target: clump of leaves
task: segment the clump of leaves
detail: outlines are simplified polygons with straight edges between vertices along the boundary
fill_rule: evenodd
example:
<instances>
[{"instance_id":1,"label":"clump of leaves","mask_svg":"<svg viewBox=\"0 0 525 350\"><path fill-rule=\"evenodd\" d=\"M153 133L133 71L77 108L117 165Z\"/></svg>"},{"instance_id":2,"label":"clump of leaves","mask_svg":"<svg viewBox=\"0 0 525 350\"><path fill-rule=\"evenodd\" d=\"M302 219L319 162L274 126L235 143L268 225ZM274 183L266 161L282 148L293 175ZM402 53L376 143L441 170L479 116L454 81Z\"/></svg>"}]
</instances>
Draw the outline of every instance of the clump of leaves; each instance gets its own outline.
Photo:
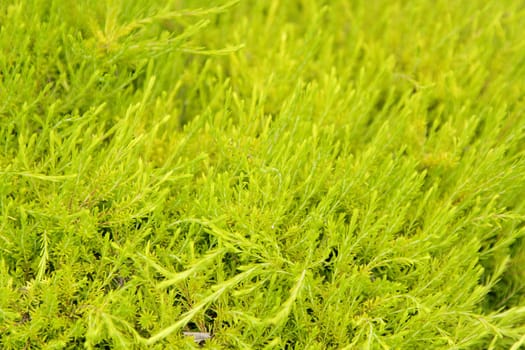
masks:
<instances>
[{"instance_id":1,"label":"clump of leaves","mask_svg":"<svg viewBox=\"0 0 525 350\"><path fill-rule=\"evenodd\" d=\"M525 222L525 142L523 46L524 10L518 1L453 3L426 0L362 2L334 1L114 1L106 2L45 0L11 1L0 4L0 259L0 347L7 349L36 348L269 348L520 348L525 342L525 277L523 273Z\"/></svg>"}]
</instances>

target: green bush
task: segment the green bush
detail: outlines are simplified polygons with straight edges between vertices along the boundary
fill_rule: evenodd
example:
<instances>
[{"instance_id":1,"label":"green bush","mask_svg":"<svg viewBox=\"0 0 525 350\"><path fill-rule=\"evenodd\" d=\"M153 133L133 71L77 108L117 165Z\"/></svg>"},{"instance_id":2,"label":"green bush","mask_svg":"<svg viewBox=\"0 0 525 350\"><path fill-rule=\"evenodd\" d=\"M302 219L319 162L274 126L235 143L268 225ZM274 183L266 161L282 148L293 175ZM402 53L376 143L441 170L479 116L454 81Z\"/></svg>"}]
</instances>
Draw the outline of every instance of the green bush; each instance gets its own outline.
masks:
<instances>
[{"instance_id":1,"label":"green bush","mask_svg":"<svg viewBox=\"0 0 525 350\"><path fill-rule=\"evenodd\" d=\"M128 1L6 0L0 4L0 341L1 349L174 349L200 346L182 332L210 332L213 337L202 344L205 348L306 349L517 349L525 344L525 11L522 1L468 1L224 0Z\"/></svg>"}]
</instances>

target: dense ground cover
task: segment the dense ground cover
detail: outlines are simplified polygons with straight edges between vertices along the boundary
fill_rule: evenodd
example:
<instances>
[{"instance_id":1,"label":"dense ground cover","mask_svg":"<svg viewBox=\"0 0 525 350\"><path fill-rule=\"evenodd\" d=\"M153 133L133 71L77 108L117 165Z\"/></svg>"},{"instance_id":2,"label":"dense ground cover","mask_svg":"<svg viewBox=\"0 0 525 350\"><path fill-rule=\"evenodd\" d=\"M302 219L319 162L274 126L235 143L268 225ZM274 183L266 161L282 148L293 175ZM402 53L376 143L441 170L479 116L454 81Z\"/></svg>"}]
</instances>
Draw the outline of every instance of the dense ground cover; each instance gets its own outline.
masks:
<instances>
[{"instance_id":1,"label":"dense ground cover","mask_svg":"<svg viewBox=\"0 0 525 350\"><path fill-rule=\"evenodd\" d=\"M212 332L205 348L393 349L517 349L525 344L525 46L525 9L522 1L389 1L304 0L182 1L9 0L0 2L0 348L5 349L192 348L198 346L183 331Z\"/></svg>"}]
</instances>

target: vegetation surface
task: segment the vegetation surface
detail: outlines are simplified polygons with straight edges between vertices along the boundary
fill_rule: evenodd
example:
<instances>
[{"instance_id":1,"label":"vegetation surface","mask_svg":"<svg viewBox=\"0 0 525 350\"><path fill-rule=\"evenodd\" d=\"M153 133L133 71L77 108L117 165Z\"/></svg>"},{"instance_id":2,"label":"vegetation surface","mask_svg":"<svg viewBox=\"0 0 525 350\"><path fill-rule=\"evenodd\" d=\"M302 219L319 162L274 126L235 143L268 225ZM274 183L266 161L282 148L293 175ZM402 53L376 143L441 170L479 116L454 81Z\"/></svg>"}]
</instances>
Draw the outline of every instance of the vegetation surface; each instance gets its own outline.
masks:
<instances>
[{"instance_id":1,"label":"vegetation surface","mask_svg":"<svg viewBox=\"0 0 525 350\"><path fill-rule=\"evenodd\" d=\"M199 347L185 332L209 332L214 336L202 344L203 348L276 349L519 349L525 345L525 13L524 1L376 0L372 1L320 0L157 0L4 0L0 6L0 349L174 349Z\"/></svg>"}]
</instances>

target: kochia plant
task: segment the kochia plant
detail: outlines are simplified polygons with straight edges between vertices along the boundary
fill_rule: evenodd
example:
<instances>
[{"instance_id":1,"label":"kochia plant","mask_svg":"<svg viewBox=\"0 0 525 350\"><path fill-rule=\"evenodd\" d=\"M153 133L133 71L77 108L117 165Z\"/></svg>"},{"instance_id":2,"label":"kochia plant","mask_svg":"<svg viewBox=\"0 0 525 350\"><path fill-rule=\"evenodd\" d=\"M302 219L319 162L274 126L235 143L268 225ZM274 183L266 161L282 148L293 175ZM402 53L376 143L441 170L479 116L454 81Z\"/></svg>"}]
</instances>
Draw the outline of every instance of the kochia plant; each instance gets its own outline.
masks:
<instances>
[{"instance_id":1,"label":"kochia plant","mask_svg":"<svg viewBox=\"0 0 525 350\"><path fill-rule=\"evenodd\" d=\"M525 49L525 9L520 1L350 1L340 0L168 1L6 0L0 4L0 341L1 349L177 349L181 348L328 349L518 349L525 345Z\"/></svg>"}]
</instances>

